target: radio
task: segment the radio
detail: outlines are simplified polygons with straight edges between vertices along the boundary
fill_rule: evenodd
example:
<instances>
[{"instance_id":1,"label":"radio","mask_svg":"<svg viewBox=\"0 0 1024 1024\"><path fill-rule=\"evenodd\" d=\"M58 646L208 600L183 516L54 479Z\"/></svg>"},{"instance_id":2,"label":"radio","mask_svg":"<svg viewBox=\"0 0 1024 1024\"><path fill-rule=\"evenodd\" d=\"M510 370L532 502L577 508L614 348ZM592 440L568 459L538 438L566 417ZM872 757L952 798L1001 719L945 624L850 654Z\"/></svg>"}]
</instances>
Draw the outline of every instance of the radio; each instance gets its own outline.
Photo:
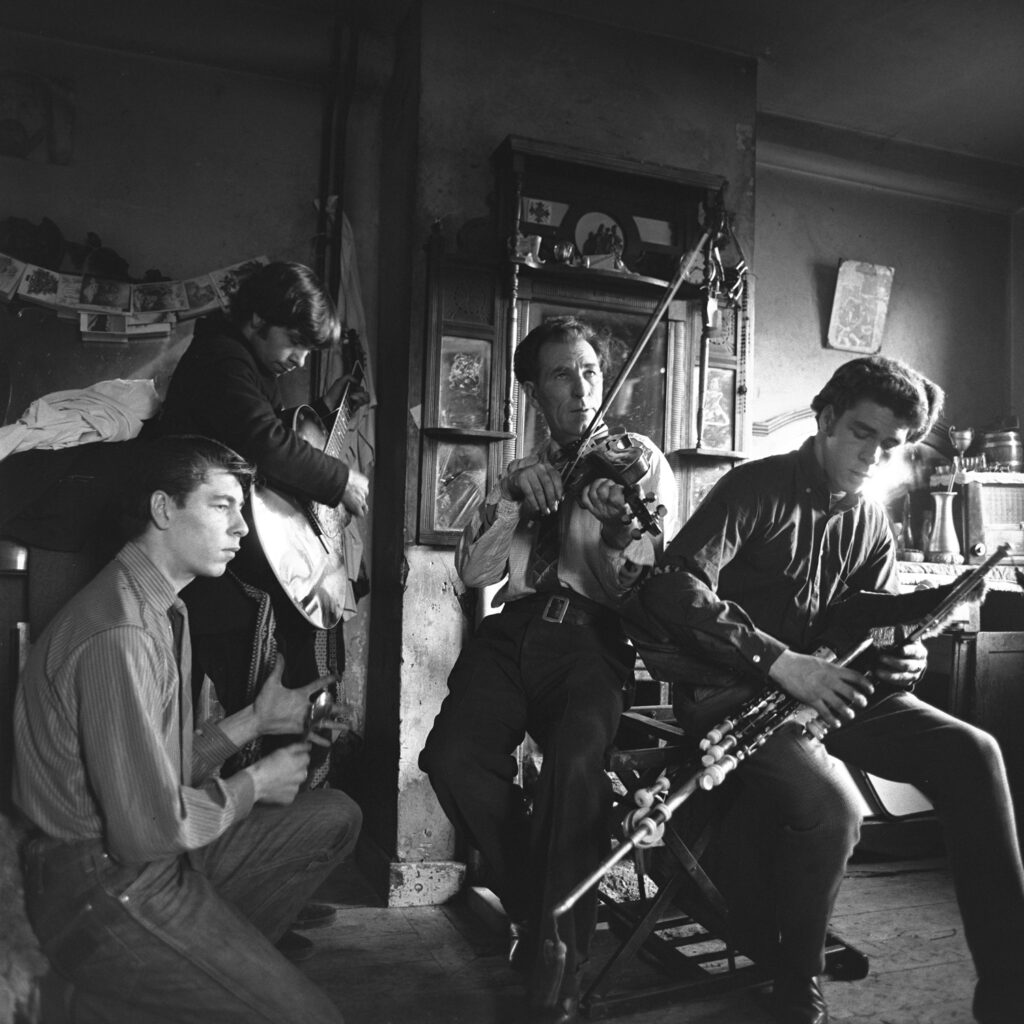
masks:
<instances>
[{"instance_id":1,"label":"radio","mask_svg":"<svg viewBox=\"0 0 1024 1024\"><path fill-rule=\"evenodd\" d=\"M965 562L969 564L980 564L1002 543L1007 543L1011 549L1004 561L1011 564L1024 564L1024 473L1010 472L968 472L959 486L961 537Z\"/></svg>"}]
</instances>

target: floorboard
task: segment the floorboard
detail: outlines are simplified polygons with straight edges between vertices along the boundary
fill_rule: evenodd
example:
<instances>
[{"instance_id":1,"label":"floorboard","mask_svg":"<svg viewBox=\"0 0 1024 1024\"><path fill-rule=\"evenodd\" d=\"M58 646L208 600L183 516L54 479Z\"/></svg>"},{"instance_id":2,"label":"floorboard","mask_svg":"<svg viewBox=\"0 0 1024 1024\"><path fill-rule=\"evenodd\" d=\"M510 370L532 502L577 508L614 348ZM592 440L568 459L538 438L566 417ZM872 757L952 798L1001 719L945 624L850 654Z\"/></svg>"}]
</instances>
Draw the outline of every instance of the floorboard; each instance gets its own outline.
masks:
<instances>
[{"instance_id":1,"label":"floorboard","mask_svg":"<svg viewBox=\"0 0 1024 1024\"><path fill-rule=\"evenodd\" d=\"M318 897L337 904L340 914L332 925L305 933L316 942L316 953L300 967L332 996L350 1024L529 1024L520 979L503 961L503 938L462 900L442 907L383 908L355 870L347 866L328 882ZM857 982L824 982L833 1024L970 1024L974 974L964 939L947 865L942 858L910 861L855 863L848 870L832 922L834 932L870 957L869 976ZM765 991L756 988L647 1008L604 1018L623 1024L770 1024ZM634 968L656 977L655 969L644 966Z\"/></svg>"}]
</instances>

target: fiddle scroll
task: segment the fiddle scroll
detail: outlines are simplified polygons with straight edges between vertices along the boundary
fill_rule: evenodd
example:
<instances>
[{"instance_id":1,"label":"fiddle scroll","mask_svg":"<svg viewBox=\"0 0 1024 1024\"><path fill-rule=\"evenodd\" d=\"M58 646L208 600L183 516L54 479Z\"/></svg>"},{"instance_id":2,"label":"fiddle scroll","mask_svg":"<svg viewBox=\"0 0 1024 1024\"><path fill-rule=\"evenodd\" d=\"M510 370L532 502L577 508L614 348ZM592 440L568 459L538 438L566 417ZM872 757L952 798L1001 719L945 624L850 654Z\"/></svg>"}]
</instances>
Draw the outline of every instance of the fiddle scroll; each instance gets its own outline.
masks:
<instances>
[{"instance_id":1,"label":"fiddle scroll","mask_svg":"<svg viewBox=\"0 0 1024 1024\"><path fill-rule=\"evenodd\" d=\"M567 492L577 493L593 480L607 478L622 486L627 503L642 530L656 537L661 533L661 521L665 513L663 504L650 509L657 498L654 494L640 494L639 483L650 470L652 453L632 435L623 432L610 434L587 445L585 451L569 460L563 478Z\"/></svg>"}]
</instances>

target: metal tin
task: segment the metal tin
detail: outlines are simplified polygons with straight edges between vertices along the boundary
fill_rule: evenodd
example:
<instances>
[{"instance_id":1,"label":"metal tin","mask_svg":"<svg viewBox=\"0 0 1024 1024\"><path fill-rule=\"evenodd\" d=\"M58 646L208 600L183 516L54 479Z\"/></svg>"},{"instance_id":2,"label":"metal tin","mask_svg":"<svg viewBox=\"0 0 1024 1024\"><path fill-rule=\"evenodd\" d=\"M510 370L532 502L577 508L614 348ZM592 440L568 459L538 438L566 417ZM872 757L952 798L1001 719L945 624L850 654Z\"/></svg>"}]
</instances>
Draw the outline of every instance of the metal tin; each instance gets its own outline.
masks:
<instances>
[{"instance_id":1,"label":"metal tin","mask_svg":"<svg viewBox=\"0 0 1024 1024\"><path fill-rule=\"evenodd\" d=\"M1020 433L1017 429L1008 431L986 432L984 436L984 449L987 465L991 467L999 467L1014 471L1020 471L1024 462Z\"/></svg>"}]
</instances>

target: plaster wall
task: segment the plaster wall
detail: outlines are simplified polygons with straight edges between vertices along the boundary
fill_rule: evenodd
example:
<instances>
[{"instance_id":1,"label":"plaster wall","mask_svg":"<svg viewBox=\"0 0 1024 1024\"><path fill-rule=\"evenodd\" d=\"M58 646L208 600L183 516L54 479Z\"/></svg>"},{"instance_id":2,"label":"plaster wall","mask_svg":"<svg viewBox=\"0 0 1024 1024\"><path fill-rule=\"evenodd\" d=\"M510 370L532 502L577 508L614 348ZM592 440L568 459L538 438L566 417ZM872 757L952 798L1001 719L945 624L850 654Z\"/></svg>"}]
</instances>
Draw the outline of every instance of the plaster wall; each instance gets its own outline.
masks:
<instances>
[{"instance_id":1,"label":"plaster wall","mask_svg":"<svg viewBox=\"0 0 1024 1024\"><path fill-rule=\"evenodd\" d=\"M729 180L728 206L737 213L737 229L752 237L753 191L753 125L755 113L756 65L752 60L709 51L675 40L538 11L511 3L480 4L472 0L434 0L423 9L423 58L418 214L424 238L431 223L439 219L449 239L464 220L489 214L494 179L489 157L507 135L517 135L647 163L722 175Z\"/></svg>"},{"instance_id":2,"label":"plaster wall","mask_svg":"<svg viewBox=\"0 0 1024 1024\"><path fill-rule=\"evenodd\" d=\"M981 427L1000 414L1024 412L1011 390L1009 329L1011 222L1007 215L806 174L759 167L757 175L757 258L753 265L757 298L757 322L751 401L754 421L806 406L835 368L857 354L824 348L840 258L894 266L894 279L881 353L908 361L948 390L944 419L957 425Z\"/></svg>"},{"instance_id":3,"label":"plaster wall","mask_svg":"<svg viewBox=\"0 0 1024 1024\"><path fill-rule=\"evenodd\" d=\"M0 217L52 218L70 241L82 241L90 230L127 259L133 276L155 267L172 278L190 277L261 253L312 262L320 125L320 95L312 85L30 36L6 31L0 39L0 65L5 71L59 79L69 87L74 107L73 154L69 165L0 157L4 183Z\"/></svg>"}]
</instances>

